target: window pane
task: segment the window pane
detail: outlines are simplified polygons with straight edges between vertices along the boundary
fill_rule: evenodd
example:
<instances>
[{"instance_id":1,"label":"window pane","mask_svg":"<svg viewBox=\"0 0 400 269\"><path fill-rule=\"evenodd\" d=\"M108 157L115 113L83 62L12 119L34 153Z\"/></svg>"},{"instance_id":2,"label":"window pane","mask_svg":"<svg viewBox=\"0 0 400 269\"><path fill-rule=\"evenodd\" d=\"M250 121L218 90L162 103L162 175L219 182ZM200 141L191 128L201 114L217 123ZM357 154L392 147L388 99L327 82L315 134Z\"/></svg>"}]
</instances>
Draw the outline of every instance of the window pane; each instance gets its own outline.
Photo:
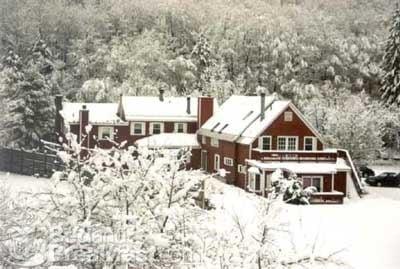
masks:
<instances>
[{"instance_id":1,"label":"window pane","mask_svg":"<svg viewBox=\"0 0 400 269\"><path fill-rule=\"evenodd\" d=\"M153 134L160 134L161 128L160 124L153 124Z\"/></svg>"},{"instance_id":2,"label":"window pane","mask_svg":"<svg viewBox=\"0 0 400 269\"><path fill-rule=\"evenodd\" d=\"M285 150L286 148L286 139L284 137L280 137L279 139L278 137L278 150Z\"/></svg>"},{"instance_id":3,"label":"window pane","mask_svg":"<svg viewBox=\"0 0 400 269\"><path fill-rule=\"evenodd\" d=\"M310 187L311 185L311 179L309 178L304 178L302 179L303 181L303 188Z\"/></svg>"},{"instance_id":4,"label":"window pane","mask_svg":"<svg viewBox=\"0 0 400 269\"><path fill-rule=\"evenodd\" d=\"M255 177L255 190L260 190L261 188L260 183L261 179L260 181L260 175L256 174Z\"/></svg>"},{"instance_id":5,"label":"window pane","mask_svg":"<svg viewBox=\"0 0 400 269\"><path fill-rule=\"evenodd\" d=\"M297 139L293 137L289 137L288 140L288 148L286 149L291 150L296 150L297 148Z\"/></svg>"},{"instance_id":6,"label":"window pane","mask_svg":"<svg viewBox=\"0 0 400 269\"><path fill-rule=\"evenodd\" d=\"M312 186L316 187L319 192L321 191L321 178L313 178L312 181Z\"/></svg>"},{"instance_id":7,"label":"window pane","mask_svg":"<svg viewBox=\"0 0 400 269\"><path fill-rule=\"evenodd\" d=\"M135 123L134 126L134 134L142 134L142 124L139 123Z\"/></svg>"},{"instance_id":8,"label":"window pane","mask_svg":"<svg viewBox=\"0 0 400 269\"><path fill-rule=\"evenodd\" d=\"M304 149L308 151L312 151L313 149L313 138L305 138L304 145Z\"/></svg>"},{"instance_id":9,"label":"window pane","mask_svg":"<svg viewBox=\"0 0 400 269\"><path fill-rule=\"evenodd\" d=\"M263 137L262 140L262 149L265 150L270 150L271 148L271 141L270 137Z\"/></svg>"}]
</instances>

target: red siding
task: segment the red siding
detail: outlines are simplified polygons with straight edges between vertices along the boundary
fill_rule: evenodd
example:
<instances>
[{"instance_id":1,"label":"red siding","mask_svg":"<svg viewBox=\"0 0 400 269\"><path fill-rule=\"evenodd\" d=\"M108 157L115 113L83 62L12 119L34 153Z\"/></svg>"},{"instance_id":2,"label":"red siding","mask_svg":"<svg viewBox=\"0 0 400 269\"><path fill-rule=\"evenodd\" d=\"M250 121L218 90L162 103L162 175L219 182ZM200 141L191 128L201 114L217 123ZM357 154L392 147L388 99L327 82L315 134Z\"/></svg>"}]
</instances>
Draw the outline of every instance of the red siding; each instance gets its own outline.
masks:
<instances>
[{"instance_id":1,"label":"red siding","mask_svg":"<svg viewBox=\"0 0 400 269\"><path fill-rule=\"evenodd\" d=\"M284 111L260 136L272 136L272 150L277 150L277 136L298 136L298 150L303 150L304 149L303 145L305 136L311 136L316 137L313 133L301 119L295 114L291 108L289 108L285 111L290 111L293 113L293 117L292 121L284 121ZM323 150L323 145L321 141L317 138L317 150ZM258 138L253 144L253 148L258 147Z\"/></svg>"},{"instance_id":2,"label":"red siding","mask_svg":"<svg viewBox=\"0 0 400 269\"><path fill-rule=\"evenodd\" d=\"M347 191L346 188L347 173L345 172L337 172L336 176L335 174L334 189L337 191L343 192L344 194L345 196Z\"/></svg>"}]
</instances>

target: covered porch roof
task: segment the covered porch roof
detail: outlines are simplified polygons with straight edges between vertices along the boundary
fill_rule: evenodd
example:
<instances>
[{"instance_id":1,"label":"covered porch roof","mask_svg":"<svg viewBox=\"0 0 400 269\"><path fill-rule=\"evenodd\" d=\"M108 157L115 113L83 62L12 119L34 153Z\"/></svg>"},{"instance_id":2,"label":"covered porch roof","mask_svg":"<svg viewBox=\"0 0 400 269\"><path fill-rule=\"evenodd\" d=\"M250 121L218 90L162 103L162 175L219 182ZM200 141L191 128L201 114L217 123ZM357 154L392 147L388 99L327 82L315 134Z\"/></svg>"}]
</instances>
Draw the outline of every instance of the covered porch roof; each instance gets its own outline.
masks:
<instances>
[{"instance_id":1,"label":"covered porch roof","mask_svg":"<svg viewBox=\"0 0 400 269\"><path fill-rule=\"evenodd\" d=\"M179 133L161 133L163 134L158 134L143 138L136 141L135 144L138 146L153 148L191 148L196 149L200 148L200 145L197 139L197 134Z\"/></svg>"},{"instance_id":2,"label":"covered porch roof","mask_svg":"<svg viewBox=\"0 0 400 269\"><path fill-rule=\"evenodd\" d=\"M249 166L258 168L264 171L274 171L277 169L288 171L298 174L330 174L335 173L339 171L351 171L351 168L346 164L345 160L341 158L337 158L336 163L328 162L290 162L292 161L282 162L273 161L269 162L263 162L255 160L249 159L245 161ZM254 170L249 170L249 172L254 171Z\"/></svg>"}]
</instances>

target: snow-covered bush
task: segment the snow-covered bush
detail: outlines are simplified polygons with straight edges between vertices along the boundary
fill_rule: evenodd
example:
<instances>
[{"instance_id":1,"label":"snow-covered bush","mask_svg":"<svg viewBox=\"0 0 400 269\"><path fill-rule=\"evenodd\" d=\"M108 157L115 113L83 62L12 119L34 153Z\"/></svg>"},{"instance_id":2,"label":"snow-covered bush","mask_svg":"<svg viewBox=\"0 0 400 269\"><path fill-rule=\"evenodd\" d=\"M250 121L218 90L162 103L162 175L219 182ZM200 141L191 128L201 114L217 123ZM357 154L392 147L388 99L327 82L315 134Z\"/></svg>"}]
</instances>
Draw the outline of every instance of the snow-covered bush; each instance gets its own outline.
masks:
<instances>
[{"instance_id":1,"label":"snow-covered bush","mask_svg":"<svg viewBox=\"0 0 400 269\"><path fill-rule=\"evenodd\" d=\"M303 188L303 182L297 178L296 174L293 173L289 174L288 178L284 177L282 170L278 169L271 175L272 186L274 190L272 193L277 197L277 196L281 195L283 200L287 203L294 204L301 204L305 205L310 203L310 199L312 194L318 190L314 187L309 187Z\"/></svg>"}]
</instances>

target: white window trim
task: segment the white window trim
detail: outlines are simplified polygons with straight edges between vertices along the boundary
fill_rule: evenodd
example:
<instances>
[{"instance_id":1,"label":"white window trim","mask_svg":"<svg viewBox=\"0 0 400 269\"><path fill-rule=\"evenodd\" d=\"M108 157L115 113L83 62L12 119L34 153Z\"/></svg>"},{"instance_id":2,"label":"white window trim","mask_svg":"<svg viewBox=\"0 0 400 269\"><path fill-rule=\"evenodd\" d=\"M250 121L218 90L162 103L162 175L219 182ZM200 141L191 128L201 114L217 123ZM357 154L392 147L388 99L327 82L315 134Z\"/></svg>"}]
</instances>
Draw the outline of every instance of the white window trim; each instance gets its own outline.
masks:
<instances>
[{"instance_id":1,"label":"white window trim","mask_svg":"<svg viewBox=\"0 0 400 269\"><path fill-rule=\"evenodd\" d=\"M187 133L187 123L183 122L178 122L174 123L174 132L177 133L178 133L178 126L179 124L183 124L183 133Z\"/></svg>"},{"instance_id":2,"label":"white window trim","mask_svg":"<svg viewBox=\"0 0 400 269\"><path fill-rule=\"evenodd\" d=\"M260 193L262 191L263 187L262 180L261 181L262 177L262 175L261 174L257 174L249 173L250 185L251 191L255 192L256 193ZM260 179L260 185L259 183L260 189L256 189L256 175L258 175Z\"/></svg>"},{"instance_id":3,"label":"white window trim","mask_svg":"<svg viewBox=\"0 0 400 269\"><path fill-rule=\"evenodd\" d=\"M233 158L225 157L224 158L224 165L229 166L233 166L234 164Z\"/></svg>"},{"instance_id":4,"label":"white window trim","mask_svg":"<svg viewBox=\"0 0 400 269\"><path fill-rule=\"evenodd\" d=\"M154 125L156 124L160 124L160 133L164 133L164 123L162 122L151 122L150 125L150 134L154 134L153 129Z\"/></svg>"},{"instance_id":5,"label":"white window trim","mask_svg":"<svg viewBox=\"0 0 400 269\"><path fill-rule=\"evenodd\" d=\"M297 151L298 149L298 145L299 137L297 136L278 136L277 138L277 142L276 147L278 151ZM293 150L288 150L288 148L289 142L288 144L289 138L295 138L296 140L296 148ZM280 138L284 138L285 140L285 149L279 149L279 140Z\"/></svg>"},{"instance_id":6,"label":"white window trim","mask_svg":"<svg viewBox=\"0 0 400 269\"><path fill-rule=\"evenodd\" d=\"M218 149L219 145L219 140L216 138L211 137L210 140L210 145L213 147L217 147Z\"/></svg>"},{"instance_id":7,"label":"white window trim","mask_svg":"<svg viewBox=\"0 0 400 269\"><path fill-rule=\"evenodd\" d=\"M312 179L319 178L320 180L320 191L318 192L324 192L324 187L323 189L324 185L323 187L324 183L324 179L323 176L313 176L310 175L306 176L302 176L302 181L304 186L304 178L308 178L311 179L311 185L312 183ZM312 184L311 186L313 186Z\"/></svg>"},{"instance_id":8,"label":"white window trim","mask_svg":"<svg viewBox=\"0 0 400 269\"><path fill-rule=\"evenodd\" d=\"M214 169L215 171L219 171L221 166L221 159L219 154L214 154ZM217 162L218 163L218 167L217 164ZM218 158L218 162L217 161Z\"/></svg>"},{"instance_id":9,"label":"white window trim","mask_svg":"<svg viewBox=\"0 0 400 269\"><path fill-rule=\"evenodd\" d=\"M98 139L100 140L104 140L107 138L102 138L102 137L101 133L102 135L103 130L108 129L110 129L110 135L109 139L112 140L114 140L114 127L112 126L99 126L98 129Z\"/></svg>"},{"instance_id":10,"label":"white window trim","mask_svg":"<svg viewBox=\"0 0 400 269\"><path fill-rule=\"evenodd\" d=\"M202 144L206 144L206 136L203 135L201 139Z\"/></svg>"},{"instance_id":11,"label":"white window trim","mask_svg":"<svg viewBox=\"0 0 400 269\"><path fill-rule=\"evenodd\" d=\"M284 114L284 121L287 122L292 122L293 120L293 112L291 111L285 111ZM290 118L289 120L289 115L291 115Z\"/></svg>"},{"instance_id":12,"label":"white window trim","mask_svg":"<svg viewBox=\"0 0 400 269\"><path fill-rule=\"evenodd\" d=\"M239 164L238 165L238 173L245 174L246 174L247 171L245 170L247 170L245 165Z\"/></svg>"},{"instance_id":13,"label":"white window trim","mask_svg":"<svg viewBox=\"0 0 400 269\"><path fill-rule=\"evenodd\" d=\"M306 145L306 139L307 139L311 138L312 140L312 150L310 151L315 151L317 147L317 143L316 143L317 141L315 137L311 136L305 136L303 140L303 150L306 151L305 147ZM311 150L306 150L309 151Z\"/></svg>"},{"instance_id":14,"label":"white window trim","mask_svg":"<svg viewBox=\"0 0 400 269\"><path fill-rule=\"evenodd\" d=\"M260 136L259 139L259 143L258 141L259 146L258 148L263 151L267 151L272 150L272 136ZM263 142L263 138L269 138L270 142L270 148L268 149L263 149L262 147L263 145L262 140Z\"/></svg>"},{"instance_id":15,"label":"white window trim","mask_svg":"<svg viewBox=\"0 0 400 269\"><path fill-rule=\"evenodd\" d=\"M145 135L146 131L146 126L145 122L130 122L130 134L133 136L141 136ZM141 124L141 133L139 134L135 134L134 131L134 125L137 124Z\"/></svg>"}]
</instances>

